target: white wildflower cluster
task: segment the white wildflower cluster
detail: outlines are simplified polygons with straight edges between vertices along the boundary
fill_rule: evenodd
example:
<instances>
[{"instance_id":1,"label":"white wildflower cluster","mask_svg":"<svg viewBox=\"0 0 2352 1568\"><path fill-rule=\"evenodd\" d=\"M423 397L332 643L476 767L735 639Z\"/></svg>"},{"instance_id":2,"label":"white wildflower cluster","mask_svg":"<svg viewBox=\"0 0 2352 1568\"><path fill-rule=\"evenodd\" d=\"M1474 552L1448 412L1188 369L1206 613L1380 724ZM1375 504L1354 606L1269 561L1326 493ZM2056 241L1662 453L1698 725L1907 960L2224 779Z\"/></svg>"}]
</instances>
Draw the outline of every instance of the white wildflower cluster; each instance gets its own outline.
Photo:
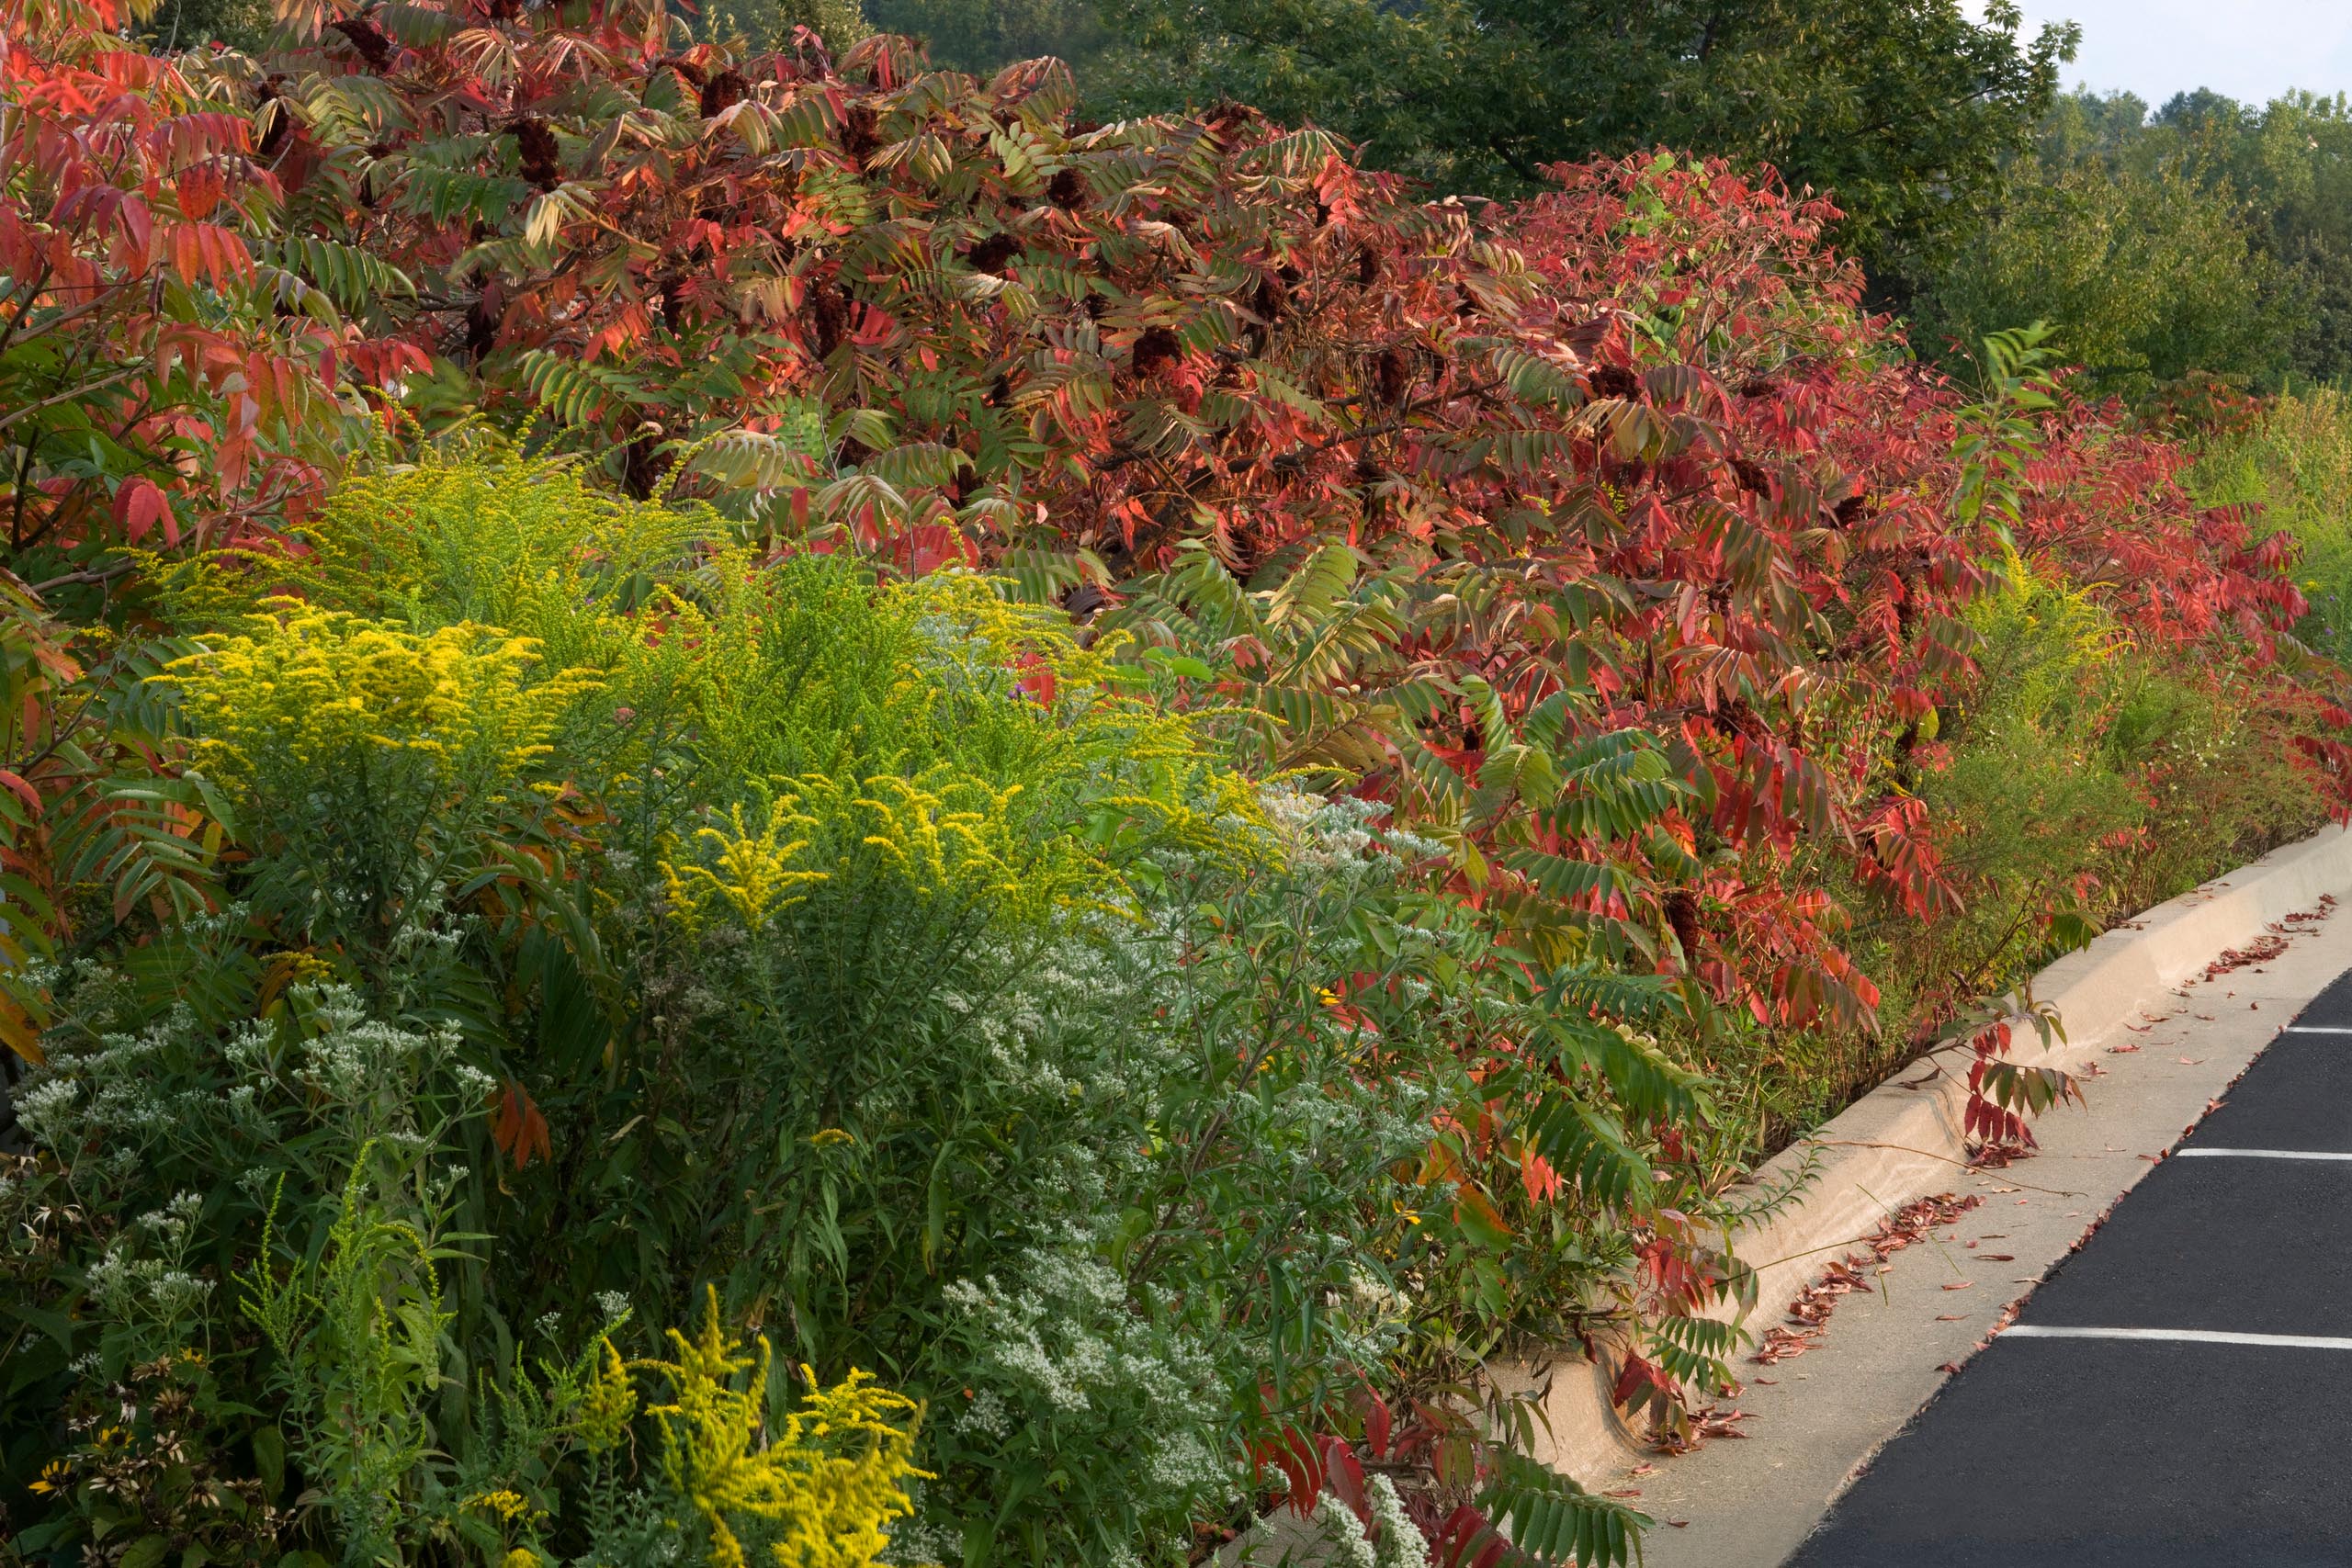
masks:
<instances>
[{"instance_id":1,"label":"white wildflower cluster","mask_svg":"<svg viewBox=\"0 0 2352 1568\"><path fill-rule=\"evenodd\" d=\"M1385 1473L1371 1476L1367 1490L1367 1501L1377 1535L1376 1551L1377 1568L1430 1568L1427 1540L1408 1514L1392 1482Z\"/></svg>"},{"instance_id":2,"label":"white wildflower cluster","mask_svg":"<svg viewBox=\"0 0 2352 1568\"><path fill-rule=\"evenodd\" d=\"M1374 1546L1353 1511L1328 1491L1318 1497L1313 1521L1323 1540L1333 1549L1326 1561L1329 1568L1380 1568Z\"/></svg>"},{"instance_id":3,"label":"white wildflower cluster","mask_svg":"<svg viewBox=\"0 0 2352 1568\"><path fill-rule=\"evenodd\" d=\"M1365 1502L1372 1517L1369 1529L1350 1507L1328 1492L1318 1498L1313 1522L1332 1551L1328 1568L1431 1568L1426 1539L1410 1518L1389 1477L1376 1473L1367 1480Z\"/></svg>"},{"instance_id":4,"label":"white wildflower cluster","mask_svg":"<svg viewBox=\"0 0 2352 1568\"><path fill-rule=\"evenodd\" d=\"M193 1192L180 1192L163 1208L139 1216L125 1233L111 1238L104 1254L89 1268L86 1278L91 1302L100 1315L131 1328L142 1357L177 1344L176 1326L198 1314L213 1290L212 1282L197 1278L186 1265L203 1200ZM141 1247L153 1249L143 1257Z\"/></svg>"},{"instance_id":5,"label":"white wildflower cluster","mask_svg":"<svg viewBox=\"0 0 2352 1568\"><path fill-rule=\"evenodd\" d=\"M1386 1283L1359 1265L1351 1264L1346 1298L1332 1304L1361 1324L1376 1325L1408 1321L1415 1306L1411 1295Z\"/></svg>"},{"instance_id":6,"label":"white wildflower cluster","mask_svg":"<svg viewBox=\"0 0 2352 1568\"><path fill-rule=\"evenodd\" d=\"M1131 1485L1150 1495L1181 1496L1221 1486L1229 1476L1217 1450L1223 1415L1213 1364L1195 1348L1130 1309L1125 1281L1115 1270L1073 1252L1039 1247L1023 1256L1016 1284L964 1280L948 1287L947 1301L978 1339L978 1369L1009 1393L988 1399L978 1390L961 1417L966 1431L1002 1441L1020 1441L1029 1434L1015 1404L1027 1397L1048 1406L1067 1432L1070 1416L1089 1416L1100 1427L1103 1450L1132 1455Z\"/></svg>"},{"instance_id":7,"label":"white wildflower cluster","mask_svg":"<svg viewBox=\"0 0 2352 1568\"><path fill-rule=\"evenodd\" d=\"M937 1564L962 1561L964 1549L962 1537L944 1529L916 1520L898 1523L889 1529L889 1543L877 1561L893 1568L934 1568Z\"/></svg>"},{"instance_id":8,"label":"white wildflower cluster","mask_svg":"<svg viewBox=\"0 0 2352 1568\"><path fill-rule=\"evenodd\" d=\"M626 1293L616 1290L606 1290L595 1293L594 1299L601 1315L603 1325L608 1330L619 1324L630 1314L631 1304Z\"/></svg>"}]
</instances>

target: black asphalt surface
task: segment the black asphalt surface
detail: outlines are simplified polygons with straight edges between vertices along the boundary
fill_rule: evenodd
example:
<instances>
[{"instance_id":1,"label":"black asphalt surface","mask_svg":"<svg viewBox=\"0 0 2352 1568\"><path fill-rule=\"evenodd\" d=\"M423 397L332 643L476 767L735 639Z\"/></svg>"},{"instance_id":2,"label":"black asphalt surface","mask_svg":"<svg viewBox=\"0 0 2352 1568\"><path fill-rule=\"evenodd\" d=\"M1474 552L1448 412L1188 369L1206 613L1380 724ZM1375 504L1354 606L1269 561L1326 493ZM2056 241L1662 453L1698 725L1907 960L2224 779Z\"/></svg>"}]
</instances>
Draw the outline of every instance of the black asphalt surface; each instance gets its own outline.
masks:
<instances>
[{"instance_id":1,"label":"black asphalt surface","mask_svg":"<svg viewBox=\"0 0 2352 1568\"><path fill-rule=\"evenodd\" d=\"M2352 1568L2352 1350L2165 1341L2003 1337L1971 1359L1847 1492L1787 1568ZM2352 1338L2352 1163L2175 1156L2149 1173L2087 1242L2030 1297L2018 1318L2022 1325L2197 1330ZM2352 1152L2352 1036L2287 1033L2267 1050L2181 1147ZM2294 1021L2352 1029L2352 971Z\"/></svg>"}]
</instances>

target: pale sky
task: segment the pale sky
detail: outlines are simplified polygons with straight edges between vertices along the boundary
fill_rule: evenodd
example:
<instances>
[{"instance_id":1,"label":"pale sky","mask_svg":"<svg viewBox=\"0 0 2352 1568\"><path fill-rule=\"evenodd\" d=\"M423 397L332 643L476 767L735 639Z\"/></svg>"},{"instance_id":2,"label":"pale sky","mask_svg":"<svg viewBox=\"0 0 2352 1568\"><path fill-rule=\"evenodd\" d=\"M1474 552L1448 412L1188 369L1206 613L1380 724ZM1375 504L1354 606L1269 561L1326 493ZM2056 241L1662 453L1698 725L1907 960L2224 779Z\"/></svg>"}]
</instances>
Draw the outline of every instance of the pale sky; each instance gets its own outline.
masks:
<instances>
[{"instance_id":1,"label":"pale sky","mask_svg":"<svg viewBox=\"0 0 2352 1568\"><path fill-rule=\"evenodd\" d=\"M2044 21L2073 19L2083 24L2083 46L2064 77L2065 86L2132 91L2154 107L2177 92L2205 85L2241 100L2263 103L2290 88L2352 93L2352 0L2018 0L2030 38ZM1982 0L1966 0L1970 11L1982 15Z\"/></svg>"}]
</instances>

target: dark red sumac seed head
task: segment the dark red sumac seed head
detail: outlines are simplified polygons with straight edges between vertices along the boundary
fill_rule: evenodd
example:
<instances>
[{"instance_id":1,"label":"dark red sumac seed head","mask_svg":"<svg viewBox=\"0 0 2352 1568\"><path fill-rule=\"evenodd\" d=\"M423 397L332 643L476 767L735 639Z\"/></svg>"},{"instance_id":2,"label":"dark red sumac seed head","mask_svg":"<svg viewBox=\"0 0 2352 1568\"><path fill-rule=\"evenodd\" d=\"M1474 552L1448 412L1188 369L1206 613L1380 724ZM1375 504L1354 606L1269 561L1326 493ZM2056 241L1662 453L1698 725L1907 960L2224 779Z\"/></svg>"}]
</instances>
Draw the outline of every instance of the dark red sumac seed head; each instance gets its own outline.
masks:
<instances>
[{"instance_id":1,"label":"dark red sumac seed head","mask_svg":"<svg viewBox=\"0 0 2352 1568\"><path fill-rule=\"evenodd\" d=\"M380 73L390 68L397 51L390 39L371 22L364 18L345 18L329 24L330 28L343 36L373 71Z\"/></svg>"},{"instance_id":2,"label":"dark red sumac seed head","mask_svg":"<svg viewBox=\"0 0 2352 1568\"><path fill-rule=\"evenodd\" d=\"M997 232L975 243L967 254L967 262L976 271L998 275L1021 251L1021 243L1009 234Z\"/></svg>"},{"instance_id":3,"label":"dark red sumac seed head","mask_svg":"<svg viewBox=\"0 0 2352 1568\"><path fill-rule=\"evenodd\" d=\"M1137 339L1132 353L1131 363L1135 375L1140 378L1150 378L1174 367L1182 358L1182 345L1175 333L1164 326L1155 326L1146 330Z\"/></svg>"},{"instance_id":4,"label":"dark red sumac seed head","mask_svg":"<svg viewBox=\"0 0 2352 1568\"><path fill-rule=\"evenodd\" d=\"M623 487L631 499L645 501L652 497L655 488L675 463L674 454L659 449L659 438L650 434L641 434L629 442L624 452Z\"/></svg>"},{"instance_id":5,"label":"dark red sumac seed head","mask_svg":"<svg viewBox=\"0 0 2352 1568\"><path fill-rule=\"evenodd\" d=\"M541 190L550 190L562 182L560 145L554 132L545 120L534 116L523 116L512 122L508 129L516 141L520 155L520 174L524 179Z\"/></svg>"},{"instance_id":6,"label":"dark red sumac seed head","mask_svg":"<svg viewBox=\"0 0 2352 1568\"><path fill-rule=\"evenodd\" d=\"M1862 494L1856 494L1839 502L1832 510L1837 523L1842 527L1850 527L1863 519L1868 510L1868 498Z\"/></svg>"},{"instance_id":7,"label":"dark red sumac seed head","mask_svg":"<svg viewBox=\"0 0 2352 1568\"><path fill-rule=\"evenodd\" d=\"M1742 491L1758 494L1768 493L1770 488L1769 472L1758 465L1744 457L1734 457L1729 461L1738 485Z\"/></svg>"},{"instance_id":8,"label":"dark red sumac seed head","mask_svg":"<svg viewBox=\"0 0 2352 1568\"><path fill-rule=\"evenodd\" d=\"M496 346L504 312L493 289L477 299L465 313L463 343L467 355L477 362L489 355Z\"/></svg>"},{"instance_id":9,"label":"dark red sumac seed head","mask_svg":"<svg viewBox=\"0 0 2352 1568\"><path fill-rule=\"evenodd\" d=\"M1382 263L1378 253L1368 244L1358 247L1356 271L1357 282L1363 287L1371 287L1378 282L1382 275Z\"/></svg>"},{"instance_id":10,"label":"dark red sumac seed head","mask_svg":"<svg viewBox=\"0 0 2352 1568\"><path fill-rule=\"evenodd\" d=\"M750 84L741 73L729 67L711 76L702 88L699 100L700 114L704 118L715 118L750 96Z\"/></svg>"},{"instance_id":11,"label":"dark red sumac seed head","mask_svg":"<svg viewBox=\"0 0 2352 1568\"><path fill-rule=\"evenodd\" d=\"M1379 402L1393 407L1404 402L1409 389L1411 379L1411 368L1408 356L1396 347L1389 347L1377 355L1374 366L1374 378Z\"/></svg>"},{"instance_id":12,"label":"dark red sumac seed head","mask_svg":"<svg viewBox=\"0 0 2352 1568\"><path fill-rule=\"evenodd\" d=\"M1048 202L1057 209L1072 212L1083 209L1088 203L1090 195L1087 183L1082 173L1076 168L1065 167L1055 174L1047 184L1046 194Z\"/></svg>"},{"instance_id":13,"label":"dark red sumac seed head","mask_svg":"<svg viewBox=\"0 0 2352 1568\"><path fill-rule=\"evenodd\" d=\"M837 289L829 282L820 282L812 288L808 296L807 312L813 331L815 354L820 360L829 360L845 337L848 321L848 306Z\"/></svg>"},{"instance_id":14,"label":"dark red sumac seed head","mask_svg":"<svg viewBox=\"0 0 2352 1568\"><path fill-rule=\"evenodd\" d=\"M1663 908L1668 922L1682 949L1686 959L1696 959L1701 950L1700 902L1696 894L1687 889L1676 889L1664 899Z\"/></svg>"},{"instance_id":15,"label":"dark red sumac seed head","mask_svg":"<svg viewBox=\"0 0 2352 1568\"><path fill-rule=\"evenodd\" d=\"M1615 365L1596 366L1589 374L1588 378L1594 398L1634 399L1641 393L1641 383L1637 375L1630 368Z\"/></svg>"},{"instance_id":16,"label":"dark red sumac seed head","mask_svg":"<svg viewBox=\"0 0 2352 1568\"><path fill-rule=\"evenodd\" d=\"M871 104L861 101L852 104L844 117L842 127L842 148L848 155L861 163L882 146L878 116Z\"/></svg>"},{"instance_id":17,"label":"dark red sumac seed head","mask_svg":"<svg viewBox=\"0 0 2352 1568\"><path fill-rule=\"evenodd\" d=\"M1251 297L1250 307L1252 313L1269 325L1279 324L1283 313L1284 294L1271 278L1261 276Z\"/></svg>"}]
</instances>

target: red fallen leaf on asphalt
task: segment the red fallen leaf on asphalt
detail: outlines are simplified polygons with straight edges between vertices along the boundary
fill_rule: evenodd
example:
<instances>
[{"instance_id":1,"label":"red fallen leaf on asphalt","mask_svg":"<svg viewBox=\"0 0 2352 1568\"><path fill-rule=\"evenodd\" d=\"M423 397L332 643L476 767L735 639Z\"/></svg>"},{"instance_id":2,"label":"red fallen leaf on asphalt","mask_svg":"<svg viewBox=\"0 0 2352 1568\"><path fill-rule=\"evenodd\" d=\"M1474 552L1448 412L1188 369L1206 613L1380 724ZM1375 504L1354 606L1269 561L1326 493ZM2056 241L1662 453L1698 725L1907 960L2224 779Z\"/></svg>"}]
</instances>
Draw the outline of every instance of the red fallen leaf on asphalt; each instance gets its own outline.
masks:
<instances>
[{"instance_id":1,"label":"red fallen leaf on asphalt","mask_svg":"<svg viewBox=\"0 0 2352 1568\"><path fill-rule=\"evenodd\" d=\"M1638 1497L1643 1495L1641 1489L1635 1488L1606 1490L1602 1495L1618 1498L1628 1498Z\"/></svg>"},{"instance_id":2,"label":"red fallen leaf on asphalt","mask_svg":"<svg viewBox=\"0 0 2352 1568\"><path fill-rule=\"evenodd\" d=\"M2126 1024L2126 1028L2134 1032L2149 1032L2153 1028L2153 1024L2143 1025L2132 1025Z\"/></svg>"},{"instance_id":3,"label":"red fallen leaf on asphalt","mask_svg":"<svg viewBox=\"0 0 2352 1568\"><path fill-rule=\"evenodd\" d=\"M1951 1322L1965 1321L1968 1314L1939 1314L1934 1321L1940 1322Z\"/></svg>"},{"instance_id":4,"label":"red fallen leaf on asphalt","mask_svg":"<svg viewBox=\"0 0 2352 1568\"><path fill-rule=\"evenodd\" d=\"M2190 1058L2184 1056L2177 1059L2181 1065L2188 1065L2191 1066L2201 1065L2203 1058Z\"/></svg>"},{"instance_id":5,"label":"red fallen leaf on asphalt","mask_svg":"<svg viewBox=\"0 0 2352 1568\"><path fill-rule=\"evenodd\" d=\"M2138 1044L2127 1043L2114 1046L2109 1048L2109 1054L2131 1054L2139 1052L2141 1048Z\"/></svg>"},{"instance_id":6,"label":"red fallen leaf on asphalt","mask_svg":"<svg viewBox=\"0 0 2352 1568\"><path fill-rule=\"evenodd\" d=\"M1973 1281L1959 1281L1961 1282L1944 1284L1939 1288L1946 1292L1951 1292L1973 1288Z\"/></svg>"},{"instance_id":7,"label":"red fallen leaf on asphalt","mask_svg":"<svg viewBox=\"0 0 2352 1568\"><path fill-rule=\"evenodd\" d=\"M1764 1386L1778 1386L1779 1380L1760 1377L1751 1380L1755 1384Z\"/></svg>"},{"instance_id":8,"label":"red fallen leaf on asphalt","mask_svg":"<svg viewBox=\"0 0 2352 1568\"><path fill-rule=\"evenodd\" d=\"M1955 1361L1948 1361L1938 1366L1937 1370L1947 1374L1957 1374L1961 1369L1960 1364Z\"/></svg>"},{"instance_id":9,"label":"red fallen leaf on asphalt","mask_svg":"<svg viewBox=\"0 0 2352 1568\"><path fill-rule=\"evenodd\" d=\"M1738 1429L1736 1423L1752 1418L1750 1413L1736 1409L1725 1411L1719 1409L1711 1410L1701 1416L1696 1427L1696 1435L1701 1438L1744 1438L1748 1435Z\"/></svg>"},{"instance_id":10,"label":"red fallen leaf on asphalt","mask_svg":"<svg viewBox=\"0 0 2352 1568\"><path fill-rule=\"evenodd\" d=\"M1689 1523L1688 1519L1670 1519L1664 1521L1669 1528L1681 1529L1688 1528Z\"/></svg>"},{"instance_id":11,"label":"red fallen leaf on asphalt","mask_svg":"<svg viewBox=\"0 0 2352 1568\"><path fill-rule=\"evenodd\" d=\"M2011 1261L2016 1260L2014 1255L1998 1254L1981 1254L1983 1260L1996 1261Z\"/></svg>"}]
</instances>

